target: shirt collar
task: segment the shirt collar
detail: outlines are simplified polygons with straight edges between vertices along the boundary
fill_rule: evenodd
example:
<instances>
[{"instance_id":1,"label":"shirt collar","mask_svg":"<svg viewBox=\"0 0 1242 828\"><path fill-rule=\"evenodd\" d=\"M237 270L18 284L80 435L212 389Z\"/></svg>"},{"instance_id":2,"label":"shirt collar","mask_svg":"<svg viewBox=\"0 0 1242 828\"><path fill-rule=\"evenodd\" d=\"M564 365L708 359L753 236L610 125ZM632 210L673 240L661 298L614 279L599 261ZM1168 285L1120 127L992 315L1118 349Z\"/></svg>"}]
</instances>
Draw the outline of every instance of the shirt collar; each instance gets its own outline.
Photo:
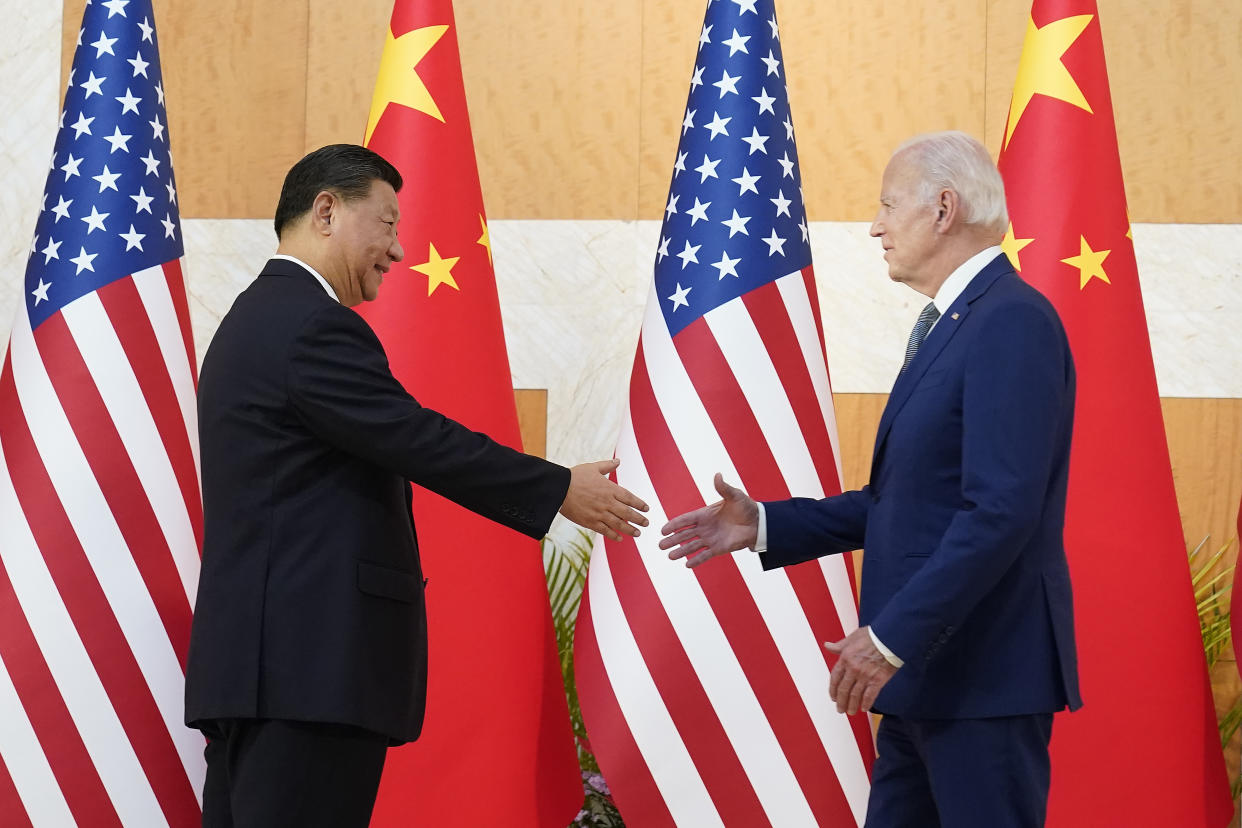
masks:
<instances>
[{"instance_id":1,"label":"shirt collar","mask_svg":"<svg viewBox=\"0 0 1242 828\"><path fill-rule=\"evenodd\" d=\"M277 253L271 256L272 259L280 259L292 262L300 266L306 270L317 280L332 299L339 302L339 299L331 286L321 274L310 265L299 259L290 255Z\"/></svg>"},{"instance_id":2,"label":"shirt collar","mask_svg":"<svg viewBox=\"0 0 1242 828\"><path fill-rule=\"evenodd\" d=\"M962 293L970 283L983 269L990 262L998 255L1003 252L999 244L984 249L967 260L952 272L942 285L933 300L935 307L942 316Z\"/></svg>"}]
</instances>

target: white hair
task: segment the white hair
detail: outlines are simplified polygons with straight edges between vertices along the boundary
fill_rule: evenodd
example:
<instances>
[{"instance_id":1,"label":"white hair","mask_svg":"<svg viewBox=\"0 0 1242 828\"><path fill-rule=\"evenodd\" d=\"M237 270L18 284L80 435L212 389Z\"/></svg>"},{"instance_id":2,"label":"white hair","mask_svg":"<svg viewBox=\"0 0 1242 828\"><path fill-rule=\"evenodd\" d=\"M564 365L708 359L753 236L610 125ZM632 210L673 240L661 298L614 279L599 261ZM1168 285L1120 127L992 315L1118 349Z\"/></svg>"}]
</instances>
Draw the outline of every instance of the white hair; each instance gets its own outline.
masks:
<instances>
[{"instance_id":1,"label":"white hair","mask_svg":"<svg viewBox=\"0 0 1242 828\"><path fill-rule=\"evenodd\" d=\"M934 202L940 192L951 189L959 196L965 224L979 226L1001 233L1007 231L1008 219L1003 180L984 145L973 137L960 131L944 131L918 135L902 143L892 155L906 154L920 173L920 198L926 202Z\"/></svg>"}]
</instances>

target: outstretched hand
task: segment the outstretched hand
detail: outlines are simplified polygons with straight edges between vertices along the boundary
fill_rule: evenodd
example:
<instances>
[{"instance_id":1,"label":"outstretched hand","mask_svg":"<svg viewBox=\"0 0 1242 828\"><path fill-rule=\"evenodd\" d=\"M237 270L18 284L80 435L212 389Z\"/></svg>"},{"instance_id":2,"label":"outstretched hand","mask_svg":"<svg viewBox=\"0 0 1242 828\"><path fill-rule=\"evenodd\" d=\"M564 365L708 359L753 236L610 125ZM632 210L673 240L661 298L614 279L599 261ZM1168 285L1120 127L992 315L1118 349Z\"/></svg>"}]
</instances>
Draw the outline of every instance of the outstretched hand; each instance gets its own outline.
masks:
<instances>
[{"instance_id":1,"label":"outstretched hand","mask_svg":"<svg viewBox=\"0 0 1242 828\"><path fill-rule=\"evenodd\" d=\"M663 537L659 543L660 549L671 549L668 556L672 560L686 558L687 567L696 567L716 556L753 546L757 539L759 511L758 504L739 489L724 482L722 474L716 473L713 484L723 500L671 519L662 529Z\"/></svg>"},{"instance_id":2,"label":"outstretched hand","mask_svg":"<svg viewBox=\"0 0 1242 828\"><path fill-rule=\"evenodd\" d=\"M639 527L648 525L649 520L640 513L648 510L647 504L627 490L609 479L608 475L619 466L618 459L581 464L571 468L570 485L559 511L568 519L586 529L601 532L612 541L621 541L622 535L639 536Z\"/></svg>"}]
</instances>

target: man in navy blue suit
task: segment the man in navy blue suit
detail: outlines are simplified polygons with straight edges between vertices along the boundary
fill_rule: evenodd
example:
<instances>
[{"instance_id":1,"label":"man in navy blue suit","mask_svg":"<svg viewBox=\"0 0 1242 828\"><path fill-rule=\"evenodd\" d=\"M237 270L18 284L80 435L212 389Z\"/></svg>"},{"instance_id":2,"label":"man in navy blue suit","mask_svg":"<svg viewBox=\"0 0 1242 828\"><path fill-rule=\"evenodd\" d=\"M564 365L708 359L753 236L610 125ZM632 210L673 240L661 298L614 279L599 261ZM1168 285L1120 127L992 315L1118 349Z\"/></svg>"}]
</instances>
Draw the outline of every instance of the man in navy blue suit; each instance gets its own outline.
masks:
<instances>
[{"instance_id":1,"label":"man in navy blue suit","mask_svg":"<svg viewBox=\"0 0 1242 828\"><path fill-rule=\"evenodd\" d=\"M870 232L882 242L891 277L932 299L920 315L879 426L868 485L822 501L802 498L760 504L716 476L722 500L667 523L661 546L694 567L717 555L749 547L761 556L765 570L864 547L859 628L825 649L840 656L827 690L841 712L882 712L866 825L870 828L949 826L1038 826L1044 823L1050 775L1048 747L1054 711L1080 707L1070 582L1062 538L1075 390L1074 367L1065 333L1051 304L1017 275L999 246L1008 223L1002 179L982 143L960 132L920 135L897 148L884 173L879 209Z\"/></svg>"}]
</instances>

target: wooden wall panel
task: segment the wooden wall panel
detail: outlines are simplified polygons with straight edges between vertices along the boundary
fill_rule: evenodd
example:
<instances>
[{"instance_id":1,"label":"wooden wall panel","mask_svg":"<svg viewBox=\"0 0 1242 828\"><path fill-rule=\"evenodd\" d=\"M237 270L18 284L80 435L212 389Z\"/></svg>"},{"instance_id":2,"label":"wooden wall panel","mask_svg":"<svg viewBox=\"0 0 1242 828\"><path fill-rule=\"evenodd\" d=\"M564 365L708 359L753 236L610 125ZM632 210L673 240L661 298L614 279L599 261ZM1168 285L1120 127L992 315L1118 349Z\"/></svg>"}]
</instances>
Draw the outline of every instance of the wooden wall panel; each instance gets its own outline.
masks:
<instances>
[{"instance_id":1,"label":"wooden wall panel","mask_svg":"<svg viewBox=\"0 0 1242 828\"><path fill-rule=\"evenodd\" d=\"M812 220L870 220L877 211L881 173L895 145L915 133L946 128L982 134L986 30L983 0L947 0L937 3L903 0L873 4L804 1L783 4L782 40L790 78L790 95L809 216Z\"/></svg>"},{"instance_id":2,"label":"wooden wall panel","mask_svg":"<svg viewBox=\"0 0 1242 828\"><path fill-rule=\"evenodd\" d=\"M302 154L306 101L307 0L251 2L247 0L217 0L207 3L182 1L157 4L156 22L182 218L269 218L273 213L284 171ZM64 0L62 63L67 71L85 5L84 0Z\"/></svg>"},{"instance_id":3,"label":"wooden wall panel","mask_svg":"<svg viewBox=\"0 0 1242 828\"><path fill-rule=\"evenodd\" d=\"M490 218L632 218L636 200L638 151L639 73L641 54L641 22L636 5L625 3L584 3L579 0L545 0L535 3L498 3L493 0L460 0L454 4L460 32L463 68L483 191Z\"/></svg>"},{"instance_id":4,"label":"wooden wall panel","mask_svg":"<svg viewBox=\"0 0 1242 828\"><path fill-rule=\"evenodd\" d=\"M642 0L642 45L640 110L634 113L639 125L639 174L637 202L629 204L630 214L617 213L614 218L643 219L661 219L666 202L689 91L689 84L697 59L697 44L702 25L705 4L693 2L670 2L666 0Z\"/></svg>"},{"instance_id":5,"label":"wooden wall panel","mask_svg":"<svg viewBox=\"0 0 1242 828\"><path fill-rule=\"evenodd\" d=\"M1242 491L1242 399L1186 399L1164 398L1162 405L1186 543L1197 544L1206 534L1211 536L1210 545L1216 549L1237 534L1236 522Z\"/></svg>"},{"instance_id":6,"label":"wooden wall panel","mask_svg":"<svg viewBox=\"0 0 1242 828\"><path fill-rule=\"evenodd\" d=\"M548 393L546 389L515 389L514 393L520 430L524 452L540 457L546 457L547 431L547 405Z\"/></svg>"},{"instance_id":7,"label":"wooden wall panel","mask_svg":"<svg viewBox=\"0 0 1242 828\"><path fill-rule=\"evenodd\" d=\"M309 58L307 67L304 153L332 143L359 143L363 140L381 54L393 6L392 0L353 0L349 4L335 0L309 0L308 47Z\"/></svg>"},{"instance_id":8,"label":"wooden wall panel","mask_svg":"<svg viewBox=\"0 0 1242 828\"><path fill-rule=\"evenodd\" d=\"M944 43L984 43L985 25L982 0L954 0L932 6L913 0L873 5L792 0L778 4L777 14L808 212L811 220L864 220L874 214L881 174L893 147L911 134L932 129L961 128L981 135L984 59L983 48L953 51L946 59ZM644 5L642 124L642 177L638 218L661 218L704 11L702 4L649 0Z\"/></svg>"},{"instance_id":9,"label":"wooden wall panel","mask_svg":"<svg viewBox=\"0 0 1242 828\"><path fill-rule=\"evenodd\" d=\"M704 4L682 0L645 0L637 4L581 3L574 0L500 4L490 0L457 0L456 17L483 187L491 215L501 218L659 218L664 200ZM208 4L169 0L157 9L173 139L186 217L268 217L285 168L305 151L328 142L359 139L369 102L392 0L221 0ZM1030 0L951 0L932 6L912 0L862 6L837 0L781 0L778 11L811 219L865 221L871 217L880 172L893 145L916 131L957 127L982 135L993 150L999 146L1030 7ZM1155 222L1242 222L1242 58L1242 4L1194 0L1099 0L1132 219ZM64 0L64 65L69 62L84 0Z\"/></svg>"},{"instance_id":10,"label":"wooden wall panel","mask_svg":"<svg viewBox=\"0 0 1242 828\"><path fill-rule=\"evenodd\" d=\"M1242 3L1207 0L1099 0L1098 4L1130 214L1134 222L1235 223L1242 221L1242 74ZM986 142L993 151L999 149L1031 4L1028 0L988 0L988 41Z\"/></svg>"}]
</instances>

